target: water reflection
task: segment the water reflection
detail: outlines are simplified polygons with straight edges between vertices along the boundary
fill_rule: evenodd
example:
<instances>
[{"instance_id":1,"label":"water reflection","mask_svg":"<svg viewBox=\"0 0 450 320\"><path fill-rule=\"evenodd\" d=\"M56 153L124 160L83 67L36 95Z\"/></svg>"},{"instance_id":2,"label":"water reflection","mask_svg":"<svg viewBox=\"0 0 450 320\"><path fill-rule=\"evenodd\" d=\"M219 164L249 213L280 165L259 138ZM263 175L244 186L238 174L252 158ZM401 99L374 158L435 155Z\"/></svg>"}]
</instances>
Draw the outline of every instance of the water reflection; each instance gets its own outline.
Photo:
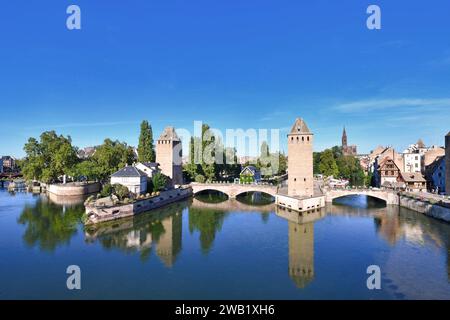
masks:
<instances>
[{"instance_id":1,"label":"water reflection","mask_svg":"<svg viewBox=\"0 0 450 320\"><path fill-rule=\"evenodd\" d=\"M182 211L189 204L186 202L180 202L161 209L155 210L150 214L142 214L128 218L92 226L86 227L85 232L85 240L89 243L99 242L106 249L118 249L126 253L132 253L139 252L142 261L147 261L154 247L156 254L167 267L171 267L175 264L176 259L182 248Z\"/></svg>"},{"instance_id":2,"label":"water reflection","mask_svg":"<svg viewBox=\"0 0 450 320\"><path fill-rule=\"evenodd\" d=\"M84 212L84 207L77 202L70 205L66 205L62 208L53 202L46 196L40 196L34 204L26 204L18 219L18 223L26 227L23 235L23 239L26 244L31 247L38 246L41 250L48 251L54 251L60 244L69 244L71 238L77 233L77 227Z\"/></svg>"},{"instance_id":3,"label":"water reflection","mask_svg":"<svg viewBox=\"0 0 450 320\"><path fill-rule=\"evenodd\" d=\"M195 232L199 232L199 237L201 249L204 254L208 253L212 247L217 233L221 230L223 223L225 219L228 214L228 212L220 209L195 207L194 205L189 208L189 230L192 235Z\"/></svg>"},{"instance_id":4,"label":"water reflection","mask_svg":"<svg viewBox=\"0 0 450 320\"><path fill-rule=\"evenodd\" d=\"M318 209L310 212L300 213L277 207L276 214L284 219L288 220L288 228L289 264L289 275L298 288L304 288L312 282L315 276L314 269L314 222L324 217L326 213L324 209Z\"/></svg>"}]
</instances>

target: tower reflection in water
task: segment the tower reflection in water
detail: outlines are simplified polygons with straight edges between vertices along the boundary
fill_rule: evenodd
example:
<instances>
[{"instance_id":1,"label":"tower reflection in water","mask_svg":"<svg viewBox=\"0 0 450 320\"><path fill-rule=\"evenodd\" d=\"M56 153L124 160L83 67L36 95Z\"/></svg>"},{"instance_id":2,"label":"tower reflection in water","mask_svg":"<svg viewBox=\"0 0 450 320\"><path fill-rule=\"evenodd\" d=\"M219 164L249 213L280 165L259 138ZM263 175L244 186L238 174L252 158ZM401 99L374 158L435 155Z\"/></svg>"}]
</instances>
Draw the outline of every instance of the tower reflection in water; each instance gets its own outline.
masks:
<instances>
[{"instance_id":1,"label":"tower reflection in water","mask_svg":"<svg viewBox=\"0 0 450 320\"><path fill-rule=\"evenodd\" d=\"M314 222L324 217L325 215L325 209L323 208L301 213L287 210L283 208L277 207L276 210L276 214L284 219L288 220L289 266L289 275L298 288L304 288L312 282L315 276L314 265Z\"/></svg>"},{"instance_id":2,"label":"tower reflection in water","mask_svg":"<svg viewBox=\"0 0 450 320\"><path fill-rule=\"evenodd\" d=\"M142 261L149 259L150 255L153 250L166 267L172 267L182 247L182 210L186 207L186 203L182 202L177 204L171 205L163 209L156 210L150 214L142 214L130 218L88 227L85 231L85 238L86 242L91 243L99 241L105 249L118 249L127 253L132 253L139 252Z\"/></svg>"}]
</instances>

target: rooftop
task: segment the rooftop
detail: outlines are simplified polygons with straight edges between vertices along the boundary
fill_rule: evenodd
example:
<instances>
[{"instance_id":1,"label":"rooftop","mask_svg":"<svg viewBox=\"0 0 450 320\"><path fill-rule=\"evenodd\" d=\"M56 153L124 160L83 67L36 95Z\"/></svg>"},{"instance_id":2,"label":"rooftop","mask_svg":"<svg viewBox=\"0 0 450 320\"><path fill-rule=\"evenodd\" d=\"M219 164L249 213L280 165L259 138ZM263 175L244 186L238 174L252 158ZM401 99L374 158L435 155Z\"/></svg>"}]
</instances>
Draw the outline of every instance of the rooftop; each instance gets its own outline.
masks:
<instances>
[{"instance_id":1,"label":"rooftop","mask_svg":"<svg viewBox=\"0 0 450 320\"><path fill-rule=\"evenodd\" d=\"M179 137L177 135L174 127L170 126L169 126L167 127L166 127L161 135L160 134L159 140L165 140L180 141Z\"/></svg>"},{"instance_id":2,"label":"rooftop","mask_svg":"<svg viewBox=\"0 0 450 320\"><path fill-rule=\"evenodd\" d=\"M290 132L290 134L311 134L311 133L308 127L305 122L302 118L297 118Z\"/></svg>"},{"instance_id":3,"label":"rooftop","mask_svg":"<svg viewBox=\"0 0 450 320\"><path fill-rule=\"evenodd\" d=\"M127 166L123 168L111 175L111 177L137 177L146 176L146 174L140 170L133 166Z\"/></svg>"}]
</instances>

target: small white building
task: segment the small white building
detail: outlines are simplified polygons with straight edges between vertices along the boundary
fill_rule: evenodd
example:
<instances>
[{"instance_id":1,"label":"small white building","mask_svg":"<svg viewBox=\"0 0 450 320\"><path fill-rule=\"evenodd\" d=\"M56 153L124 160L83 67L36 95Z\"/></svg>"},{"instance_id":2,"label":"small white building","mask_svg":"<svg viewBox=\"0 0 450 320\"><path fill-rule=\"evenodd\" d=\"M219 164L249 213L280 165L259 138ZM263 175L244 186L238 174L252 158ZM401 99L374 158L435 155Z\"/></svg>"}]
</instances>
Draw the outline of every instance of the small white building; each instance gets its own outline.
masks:
<instances>
[{"instance_id":1,"label":"small white building","mask_svg":"<svg viewBox=\"0 0 450 320\"><path fill-rule=\"evenodd\" d=\"M155 173L161 172L161 171L159 167L159 163L153 162L140 162L136 164L135 163L135 167L143 172L147 175L147 177L151 179Z\"/></svg>"},{"instance_id":2,"label":"small white building","mask_svg":"<svg viewBox=\"0 0 450 320\"><path fill-rule=\"evenodd\" d=\"M403 172L411 173L420 172L422 171L422 159L423 155L417 152L418 153L403 153L404 162L403 160L404 165Z\"/></svg>"},{"instance_id":3,"label":"small white building","mask_svg":"<svg viewBox=\"0 0 450 320\"><path fill-rule=\"evenodd\" d=\"M127 187L129 191L135 194L139 194L147 192L147 174L134 166L127 166L122 169L114 173L111 177L111 184L119 184Z\"/></svg>"}]
</instances>

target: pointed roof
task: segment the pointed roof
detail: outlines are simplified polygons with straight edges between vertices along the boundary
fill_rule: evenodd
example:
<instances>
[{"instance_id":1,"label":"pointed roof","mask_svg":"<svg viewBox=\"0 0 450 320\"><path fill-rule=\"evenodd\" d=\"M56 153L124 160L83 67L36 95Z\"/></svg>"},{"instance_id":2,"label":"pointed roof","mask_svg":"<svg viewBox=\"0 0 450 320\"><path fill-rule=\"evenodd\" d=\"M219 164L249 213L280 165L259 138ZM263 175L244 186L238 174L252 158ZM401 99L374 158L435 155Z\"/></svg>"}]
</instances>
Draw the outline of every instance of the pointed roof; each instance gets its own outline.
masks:
<instances>
[{"instance_id":1,"label":"pointed roof","mask_svg":"<svg viewBox=\"0 0 450 320\"><path fill-rule=\"evenodd\" d=\"M416 144L418 144L416 145L420 148L425 148L425 145L422 139L419 139Z\"/></svg>"},{"instance_id":2,"label":"pointed roof","mask_svg":"<svg viewBox=\"0 0 450 320\"><path fill-rule=\"evenodd\" d=\"M347 136L345 127L344 125L343 132L343 136Z\"/></svg>"},{"instance_id":3,"label":"pointed roof","mask_svg":"<svg viewBox=\"0 0 450 320\"><path fill-rule=\"evenodd\" d=\"M180 140L175 131L175 128L171 126L167 126L169 127L166 127L161 135L160 134L159 140L165 140L180 141Z\"/></svg>"},{"instance_id":4,"label":"pointed roof","mask_svg":"<svg viewBox=\"0 0 450 320\"><path fill-rule=\"evenodd\" d=\"M311 134L311 133L305 122L302 118L297 118L290 132L290 134Z\"/></svg>"},{"instance_id":5,"label":"pointed roof","mask_svg":"<svg viewBox=\"0 0 450 320\"><path fill-rule=\"evenodd\" d=\"M447 135L445 136L450 136L450 130Z\"/></svg>"}]
</instances>

